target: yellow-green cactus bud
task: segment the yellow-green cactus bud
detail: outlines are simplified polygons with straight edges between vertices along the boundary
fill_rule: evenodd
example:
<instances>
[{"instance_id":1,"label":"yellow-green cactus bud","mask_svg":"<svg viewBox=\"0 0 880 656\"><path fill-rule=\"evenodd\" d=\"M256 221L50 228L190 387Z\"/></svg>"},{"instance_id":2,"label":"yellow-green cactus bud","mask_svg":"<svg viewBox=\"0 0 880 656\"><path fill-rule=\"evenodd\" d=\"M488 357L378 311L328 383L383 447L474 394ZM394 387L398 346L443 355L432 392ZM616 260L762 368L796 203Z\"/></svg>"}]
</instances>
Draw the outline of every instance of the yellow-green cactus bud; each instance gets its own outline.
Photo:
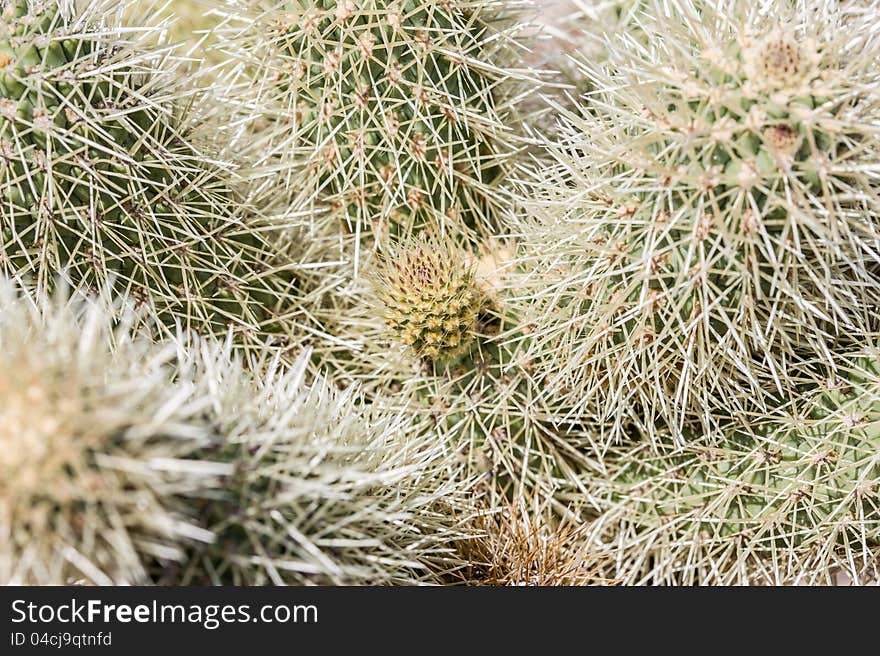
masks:
<instances>
[{"instance_id":1,"label":"yellow-green cactus bud","mask_svg":"<svg viewBox=\"0 0 880 656\"><path fill-rule=\"evenodd\" d=\"M454 247L424 241L404 246L399 253L386 257L377 281L377 292L384 305L384 317L387 323L397 334L400 341L412 348L416 355L435 361L451 360L467 351L473 338L481 302L481 296L475 283L475 274L465 255Z\"/></svg>"}]
</instances>

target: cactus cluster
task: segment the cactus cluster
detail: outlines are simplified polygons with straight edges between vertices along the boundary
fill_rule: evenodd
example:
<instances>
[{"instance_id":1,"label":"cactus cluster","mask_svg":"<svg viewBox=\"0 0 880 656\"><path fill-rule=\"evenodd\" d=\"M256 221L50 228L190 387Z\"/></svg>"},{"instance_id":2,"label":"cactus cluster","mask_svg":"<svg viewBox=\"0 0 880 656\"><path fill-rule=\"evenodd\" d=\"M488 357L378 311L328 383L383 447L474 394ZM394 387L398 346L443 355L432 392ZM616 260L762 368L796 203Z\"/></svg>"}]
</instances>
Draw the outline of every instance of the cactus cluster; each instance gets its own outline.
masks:
<instances>
[{"instance_id":1,"label":"cactus cluster","mask_svg":"<svg viewBox=\"0 0 880 656\"><path fill-rule=\"evenodd\" d=\"M589 499L592 552L607 560L602 575L627 584L828 583L841 571L859 583L877 576L877 447L875 443L877 264L877 164L880 151L872 125L877 119L876 15L845 3L678 2L642 2L635 23L646 39L630 32L603 38L606 60L579 62L588 90L574 111L557 102L559 129L546 148L553 164L538 171L511 226L522 238L518 264L522 272L515 308L535 328L526 354L536 361L550 409L570 436L594 421L598 429L588 444L595 456L573 489L559 492L558 499Z\"/></svg>"},{"instance_id":2,"label":"cactus cluster","mask_svg":"<svg viewBox=\"0 0 880 656\"><path fill-rule=\"evenodd\" d=\"M880 20L874 7L854 0L560 0L539 18L568 17L543 33L523 19L527 0L188 0L181 2L0 0L0 583L214 585L511 585L832 583L842 573L858 584L880 577L880 63Z\"/></svg>"}]
</instances>

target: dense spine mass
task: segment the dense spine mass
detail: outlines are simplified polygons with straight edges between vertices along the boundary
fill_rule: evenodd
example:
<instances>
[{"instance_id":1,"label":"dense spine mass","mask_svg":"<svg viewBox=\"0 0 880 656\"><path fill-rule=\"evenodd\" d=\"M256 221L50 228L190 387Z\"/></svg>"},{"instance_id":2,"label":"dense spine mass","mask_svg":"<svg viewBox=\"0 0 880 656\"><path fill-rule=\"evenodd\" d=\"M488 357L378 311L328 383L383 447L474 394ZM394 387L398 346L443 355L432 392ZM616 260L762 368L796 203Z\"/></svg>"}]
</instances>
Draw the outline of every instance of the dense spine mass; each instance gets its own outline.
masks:
<instances>
[{"instance_id":1,"label":"dense spine mass","mask_svg":"<svg viewBox=\"0 0 880 656\"><path fill-rule=\"evenodd\" d=\"M193 505L217 539L209 545L195 543L183 565L169 567L161 574L163 583L195 585L410 585L434 581L446 568L444 561L454 540L467 537L470 531L457 527L456 514L466 510L469 481L461 466L445 461L447 445L441 436L414 423L408 415L365 402L354 388L340 390L325 380L303 381L306 360L302 357L290 371L271 371L259 380L247 374L239 362L219 360L203 373L217 391L214 397L214 422L222 436L204 457L229 463L233 470L218 490L208 492Z\"/></svg>"},{"instance_id":2,"label":"dense spine mass","mask_svg":"<svg viewBox=\"0 0 880 656\"><path fill-rule=\"evenodd\" d=\"M588 551L588 542L584 539L587 527L571 521L559 520L547 505L541 505L540 499L518 498L513 502L498 508L487 509L475 514L471 521L479 530L477 535L461 541L457 545L462 564L449 573L451 583L482 586L573 586L607 584L612 581L603 578L597 560Z\"/></svg>"},{"instance_id":3,"label":"dense spine mass","mask_svg":"<svg viewBox=\"0 0 880 656\"><path fill-rule=\"evenodd\" d=\"M377 290L384 307L384 318L403 343L411 347L416 355L431 360L450 360L465 353L471 344L483 300L474 278L474 272L461 250L436 243L423 242L399 248L400 254L390 253L377 282Z\"/></svg>"},{"instance_id":4,"label":"dense spine mass","mask_svg":"<svg viewBox=\"0 0 880 656\"><path fill-rule=\"evenodd\" d=\"M85 583L104 585L148 583L150 562L183 559L184 546L191 541L209 541L211 536L188 511L185 496L210 486L228 467L192 460L196 452L210 443L211 432L202 418L206 389L174 366L175 348L152 343L147 335L131 328L132 316L106 299L32 297L0 278L0 537L0 581L4 584L59 585Z\"/></svg>"}]
</instances>

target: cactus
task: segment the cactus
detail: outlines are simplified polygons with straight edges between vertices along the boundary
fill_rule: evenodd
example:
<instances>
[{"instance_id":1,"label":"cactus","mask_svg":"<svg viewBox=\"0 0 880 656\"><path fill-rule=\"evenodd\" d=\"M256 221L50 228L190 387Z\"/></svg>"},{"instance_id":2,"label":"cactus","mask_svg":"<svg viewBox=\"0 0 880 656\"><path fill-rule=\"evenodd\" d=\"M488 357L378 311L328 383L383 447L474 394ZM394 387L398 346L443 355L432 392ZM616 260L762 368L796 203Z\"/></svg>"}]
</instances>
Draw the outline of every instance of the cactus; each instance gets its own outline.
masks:
<instances>
[{"instance_id":1,"label":"cactus","mask_svg":"<svg viewBox=\"0 0 880 656\"><path fill-rule=\"evenodd\" d=\"M682 584L788 583L831 582L834 572L842 570L857 582L876 578L880 543L880 379L875 356L853 358L843 377L760 420L729 428L718 444L690 443L682 451L659 455L651 452L648 443L621 450L608 460L615 462L607 478L591 482L592 495L601 511L591 535L611 555L606 574L627 583Z\"/></svg>"},{"instance_id":2,"label":"cactus","mask_svg":"<svg viewBox=\"0 0 880 656\"><path fill-rule=\"evenodd\" d=\"M220 584L249 585L284 584L413 584L432 581L444 571L442 562L452 542L469 534L456 526L455 516L466 513L468 481L461 467L447 462L444 440L414 424L406 413L387 410L380 404L366 404L356 388L341 389L318 377L307 385L303 380L309 354L305 354L288 370L249 364L226 353L206 358L202 373L215 393L212 399L212 421L221 437L202 457L228 463L235 469L219 491L208 491L195 507L217 539L210 545L194 544L185 563L161 571L160 581L179 585ZM267 372L255 377L251 369Z\"/></svg>"},{"instance_id":3,"label":"cactus","mask_svg":"<svg viewBox=\"0 0 880 656\"><path fill-rule=\"evenodd\" d=\"M252 212L233 194L231 173L187 141L201 115L186 111L195 102L183 90L187 82L178 78L182 61L154 42L164 28L146 22L143 28L117 27L118 14L133 5L125 0L101 0L77 11L72 2L50 3L4 0L0 59L3 63L0 105L0 273L32 279L39 289L47 290L60 272L75 284L102 289L111 281L118 290L147 303L172 326L177 322L207 332L224 333L230 324L252 335L290 332L281 314L293 315L296 259L283 260L272 248L273 221Z\"/></svg>"},{"instance_id":4,"label":"cactus","mask_svg":"<svg viewBox=\"0 0 880 656\"><path fill-rule=\"evenodd\" d=\"M132 328L133 315L103 298L30 296L0 278L0 535L0 582L7 584L63 585L81 582L104 585L148 583L150 562L183 558L185 542L212 539L187 511L183 496L206 487L229 467L198 462L190 456L207 445L212 434L202 419L205 389L174 367L174 345L154 345L149 336Z\"/></svg>"},{"instance_id":5,"label":"cactus","mask_svg":"<svg viewBox=\"0 0 880 656\"><path fill-rule=\"evenodd\" d=\"M0 554L0 582L62 585L81 580L98 584L418 583L442 576L451 544L472 534L454 518L467 515L469 479L444 458L447 448L441 437L416 427L406 414L363 402L356 388L339 389L320 378L306 381L307 352L286 369L278 357L245 358L231 343L193 337L160 341L136 326L136 316L106 295L99 298L29 295L4 281L0 286L0 465L0 516L4 538Z\"/></svg>"},{"instance_id":6,"label":"cactus","mask_svg":"<svg viewBox=\"0 0 880 656\"><path fill-rule=\"evenodd\" d=\"M527 72L505 67L516 50L517 27L514 17L524 4L520 0L464 2L456 0L285 1L243 2L238 3L244 27L227 29L222 47L241 59L232 77L231 97L236 106L250 107L259 129L245 131L242 148L253 154L253 174L272 197L278 195L278 178L298 192L305 179L311 180L322 204L359 234L372 228L381 239L388 231L404 233L419 225L465 227L483 235L498 224L494 213L502 200L497 185L516 146L512 129L519 84L529 79Z\"/></svg>"},{"instance_id":7,"label":"cactus","mask_svg":"<svg viewBox=\"0 0 880 656\"><path fill-rule=\"evenodd\" d=\"M831 3L773 2L770 15L745 2L727 2L714 6L692 0L645 4L639 23L652 37L645 42L608 37L609 64L580 64L599 90L585 96L581 113L562 111L562 135L549 149L558 166L540 171L534 182L541 196L512 229L524 235L523 269L528 270L520 313L538 326L531 355L545 362L549 392L562 414L576 415L582 399L595 398L593 416L616 423L620 436L629 421L652 431L655 418L673 428L673 439L680 442L686 425L698 421L707 432L723 417L742 412L765 412L802 384L821 379L836 367L835 352L876 329L878 206L875 174L880 145L872 127L878 112L876 45L876 17ZM800 363L814 361L811 371Z\"/></svg>"},{"instance_id":8,"label":"cactus","mask_svg":"<svg viewBox=\"0 0 880 656\"><path fill-rule=\"evenodd\" d=\"M528 361L521 358L525 337L517 332L516 318L508 312L498 260L503 259L503 244L497 244L478 259L462 250L426 236L394 245L379 265L377 296L379 308L371 313L390 318L385 331L368 335L366 319L353 323L363 341L363 354L344 365L341 373L369 378L380 389L393 389L411 412L433 428L456 452L450 456L464 461L468 474L478 477L500 499L510 499L521 493L537 496L575 480L583 458L579 450L559 438L540 399L539 384ZM411 339L412 325L398 320L402 316L422 315L427 307L443 307L455 317L449 323L451 329L434 330L440 337ZM441 304L435 300L438 288L455 300ZM407 281L390 287L381 280ZM467 308L467 321L460 320L461 308ZM519 335L521 343L510 338Z\"/></svg>"}]
</instances>

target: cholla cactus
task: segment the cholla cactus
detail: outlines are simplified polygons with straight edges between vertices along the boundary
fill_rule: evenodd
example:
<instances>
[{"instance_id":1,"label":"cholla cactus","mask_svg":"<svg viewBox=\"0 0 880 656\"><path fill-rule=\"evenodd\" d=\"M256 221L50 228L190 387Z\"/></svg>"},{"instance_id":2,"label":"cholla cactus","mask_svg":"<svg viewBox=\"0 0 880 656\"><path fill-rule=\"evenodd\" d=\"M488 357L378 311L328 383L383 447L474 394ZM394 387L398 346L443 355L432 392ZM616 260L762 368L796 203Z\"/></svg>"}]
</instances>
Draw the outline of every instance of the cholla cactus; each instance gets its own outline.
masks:
<instances>
[{"instance_id":1,"label":"cholla cactus","mask_svg":"<svg viewBox=\"0 0 880 656\"><path fill-rule=\"evenodd\" d=\"M493 586L574 586L606 584L611 582L602 578L597 564L599 560L588 552L587 531L586 524L577 525L572 519L559 520L546 502L522 499L503 507L474 514L471 520L476 536L459 542L458 552L462 562L461 568L450 572L450 582L468 585Z\"/></svg>"},{"instance_id":2,"label":"cholla cactus","mask_svg":"<svg viewBox=\"0 0 880 656\"><path fill-rule=\"evenodd\" d=\"M206 487L217 474L228 473L229 466L185 460L208 443L211 434L201 417L205 409L205 391L174 367L175 348L152 343L147 336L131 330L131 316L103 300L30 298L0 279L0 582L23 584L132 584L149 582L147 570L150 561L183 558L183 542L211 539L211 534L186 517L181 495Z\"/></svg>"},{"instance_id":3,"label":"cholla cactus","mask_svg":"<svg viewBox=\"0 0 880 656\"><path fill-rule=\"evenodd\" d=\"M176 320L188 327L224 333L231 324L249 333L284 332L282 315L296 311L291 296L295 263L278 258L269 243L273 222L252 214L235 199L229 188L230 174L186 140L199 115L186 113L184 106L192 102L179 77L181 62L154 41L164 28L154 25L138 28L119 27L120 14L133 5L126 0L100 0L78 10L73 2L3 1L0 52L3 74L0 86L0 273L31 278L41 290L48 289L61 271L74 282L101 289L110 283L127 294L145 301L172 326Z\"/></svg>"},{"instance_id":4,"label":"cholla cactus","mask_svg":"<svg viewBox=\"0 0 880 656\"><path fill-rule=\"evenodd\" d=\"M680 440L685 423L699 418L708 429L712 412L764 411L796 386L804 358L834 368L834 341L858 340L873 331L878 284L876 171L880 150L875 125L880 108L877 16L828 2L645 2L639 21L649 40L608 38L609 64L581 66L598 90L586 96L582 113L563 112L561 142L550 149L558 163L557 171L542 171L538 184L551 190L531 206L531 219L518 226L527 243L522 269L534 268L523 314L536 325L533 355L547 354L548 392L570 417L590 397L600 419L613 419L619 430L630 420L652 427L654 417L664 417ZM818 364L806 377L826 376Z\"/></svg>"},{"instance_id":5,"label":"cholla cactus","mask_svg":"<svg viewBox=\"0 0 880 656\"><path fill-rule=\"evenodd\" d=\"M483 299L475 283L474 272L464 253L455 247L437 242L421 242L399 246L399 253L388 253L377 282L377 293L383 303L385 320L403 343L411 347L416 355L434 361L452 360L466 352L471 344L477 324L477 319Z\"/></svg>"},{"instance_id":6,"label":"cholla cactus","mask_svg":"<svg viewBox=\"0 0 880 656\"><path fill-rule=\"evenodd\" d=\"M834 571L844 570L855 582L876 579L880 554L880 383L875 356L854 358L844 378L753 424L730 428L718 445L690 444L682 451L666 456L653 455L646 444L621 451L609 476L590 483L592 495L602 510L592 534L610 554L607 574L628 583L683 584L786 583L832 582Z\"/></svg>"},{"instance_id":7,"label":"cholla cactus","mask_svg":"<svg viewBox=\"0 0 880 656\"><path fill-rule=\"evenodd\" d=\"M211 406L213 422L222 438L206 455L235 467L220 491L207 494L197 509L217 538L213 544L194 548L186 565L164 571L163 580L178 584L411 584L431 581L453 541L469 534L456 528L454 516L464 513L469 482L459 466L451 466L446 457L447 447L438 435L414 425L406 413L387 411L377 404L365 404L354 388L341 390L319 378L310 384L304 382L307 354L285 372L270 366L265 375L254 376L241 360L223 352L219 357L209 351L199 359L205 363L201 375L215 392Z\"/></svg>"},{"instance_id":8,"label":"cholla cactus","mask_svg":"<svg viewBox=\"0 0 880 656\"><path fill-rule=\"evenodd\" d=\"M334 208L358 232L372 227L380 235L421 224L465 226L484 233L497 223L493 212L500 199L497 184L515 147L512 125L519 84L528 77L524 71L507 68L516 50L517 27L514 18L524 4L521 0L314 1L240 0L243 29L231 23L220 47L240 60L231 96L237 105L253 108L255 126L243 135L242 148L252 153L255 178L263 179L267 195L277 197L279 176L298 191L306 178L312 180L323 205Z\"/></svg>"}]
</instances>

